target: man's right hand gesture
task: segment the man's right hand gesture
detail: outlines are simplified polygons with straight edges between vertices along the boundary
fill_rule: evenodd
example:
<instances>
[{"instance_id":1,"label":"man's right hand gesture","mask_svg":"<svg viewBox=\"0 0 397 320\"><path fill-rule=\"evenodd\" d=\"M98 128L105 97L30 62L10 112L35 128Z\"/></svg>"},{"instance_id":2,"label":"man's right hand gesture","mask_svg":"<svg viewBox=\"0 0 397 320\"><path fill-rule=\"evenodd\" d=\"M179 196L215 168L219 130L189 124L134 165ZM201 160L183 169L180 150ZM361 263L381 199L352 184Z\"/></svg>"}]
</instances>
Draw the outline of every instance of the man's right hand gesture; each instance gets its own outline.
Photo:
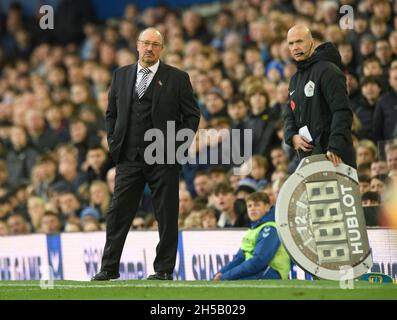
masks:
<instances>
[{"instance_id":1,"label":"man's right hand gesture","mask_svg":"<svg viewBox=\"0 0 397 320\"><path fill-rule=\"evenodd\" d=\"M311 144L310 144L308 140L304 137L298 134L295 134L292 139L293 145L295 150L302 150L306 152L309 152L315 147Z\"/></svg>"}]
</instances>

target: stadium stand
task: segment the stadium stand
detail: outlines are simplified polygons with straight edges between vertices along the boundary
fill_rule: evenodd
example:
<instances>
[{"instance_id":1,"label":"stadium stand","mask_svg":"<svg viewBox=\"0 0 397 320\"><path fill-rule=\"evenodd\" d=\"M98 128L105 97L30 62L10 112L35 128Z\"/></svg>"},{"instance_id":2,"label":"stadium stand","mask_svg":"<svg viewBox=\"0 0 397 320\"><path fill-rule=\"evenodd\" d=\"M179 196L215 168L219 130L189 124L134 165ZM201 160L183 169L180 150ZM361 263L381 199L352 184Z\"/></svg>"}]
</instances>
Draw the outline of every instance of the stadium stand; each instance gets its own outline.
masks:
<instances>
[{"instance_id":1,"label":"stadium stand","mask_svg":"<svg viewBox=\"0 0 397 320\"><path fill-rule=\"evenodd\" d=\"M114 164L109 156L104 123L108 90L114 69L137 62L136 42L139 31L152 25L164 33L166 46L162 61L188 72L202 113L200 129L253 129L253 173L248 177L233 175L232 165L187 164L183 166L181 180L180 228L195 228L241 227L241 206L233 204L240 199L239 192L265 191L274 202L282 183L298 164L295 154L283 141L282 112L288 105L288 83L296 68L290 56L286 36L288 29L298 22L309 25L318 42L331 41L337 46L342 58L351 106L355 116L352 132L357 153L358 174L370 176L370 191L377 193L381 202L384 196L397 181L397 1L377 0L352 1L264 0L232 0L179 9L163 5L140 10L135 4L127 4L122 16L99 19L89 1L61 1L55 12L56 29L43 31L39 26L40 13L27 17L18 1L11 4L0 19L0 236L19 234L105 230L106 213L114 186ZM139 210L140 228L157 228L153 220L149 187L144 193ZM355 14L353 29L341 29L339 7L347 3L353 6ZM213 147L208 141L199 140L191 154L195 156ZM384 164L375 175L371 174L371 163ZM370 225L386 225L385 219L379 218ZM227 194L227 200L221 201L218 194Z\"/></svg>"}]
</instances>

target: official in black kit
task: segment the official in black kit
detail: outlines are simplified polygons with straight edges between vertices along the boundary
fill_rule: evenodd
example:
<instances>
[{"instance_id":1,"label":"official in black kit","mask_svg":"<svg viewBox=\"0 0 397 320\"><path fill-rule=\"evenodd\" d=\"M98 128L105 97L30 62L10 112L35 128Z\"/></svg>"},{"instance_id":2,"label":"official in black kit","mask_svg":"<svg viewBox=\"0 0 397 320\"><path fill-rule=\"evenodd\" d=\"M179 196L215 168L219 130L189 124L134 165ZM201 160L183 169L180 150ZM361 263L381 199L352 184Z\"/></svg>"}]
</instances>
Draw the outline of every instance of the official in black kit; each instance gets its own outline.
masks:
<instances>
[{"instance_id":1,"label":"official in black kit","mask_svg":"<svg viewBox=\"0 0 397 320\"><path fill-rule=\"evenodd\" d=\"M151 189L155 216L158 223L160 241L156 248L156 257L153 265L155 273L147 278L151 280L171 280L175 265L178 241L178 220L180 163L150 164L144 159L145 148L153 142L143 140L145 133L151 129L159 129L167 142L167 125L169 121L174 121L176 130L187 129L197 132L200 116L199 108L193 94L193 90L187 73L165 64L159 60L164 45L162 33L153 28L147 28L138 36L137 47L140 56L138 63L119 68L114 74L109 94L108 108L106 112L106 125L110 155L116 164L116 172L115 189L107 216L106 239L100 272L93 277L92 281L100 281L118 278L120 260L125 240L138 207L146 182ZM166 146L164 146L166 162Z\"/></svg>"},{"instance_id":2,"label":"official in black kit","mask_svg":"<svg viewBox=\"0 0 397 320\"><path fill-rule=\"evenodd\" d=\"M305 25L296 25L288 31L287 39L290 51L297 65L297 71L290 81L289 88L289 102L283 112L285 142L297 150L300 158L315 154L326 154L327 158L336 165L342 162L355 168L356 164L351 131L353 116L349 103L346 85L346 78L342 71L341 57L337 49L332 43L328 42L321 44L316 48L310 31ZM312 142L299 133L299 129L306 126L312 138Z\"/></svg>"}]
</instances>

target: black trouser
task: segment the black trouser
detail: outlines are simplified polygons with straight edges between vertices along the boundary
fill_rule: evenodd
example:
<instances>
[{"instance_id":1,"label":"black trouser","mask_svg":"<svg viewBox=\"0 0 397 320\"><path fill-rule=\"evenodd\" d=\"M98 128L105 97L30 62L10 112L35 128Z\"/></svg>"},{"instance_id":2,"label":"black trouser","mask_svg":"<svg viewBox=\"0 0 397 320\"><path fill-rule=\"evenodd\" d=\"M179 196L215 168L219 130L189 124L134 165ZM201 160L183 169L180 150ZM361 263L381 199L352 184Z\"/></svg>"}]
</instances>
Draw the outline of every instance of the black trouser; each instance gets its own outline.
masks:
<instances>
[{"instance_id":1,"label":"black trouser","mask_svg":"<svg viewBox=\"0 0 397 320\"><path fill-rule=\"evenodd\" d=\"M104 271L117 272L119 269L120 260L125 241L129 230L139 205L146 181L151 189L155 217L158 222L159 236L160 240L156 248L156 257L153 265L156 272L163 272L172 273L175 266L178 241L179 184L179 178L180 166L176 164L172 165L165 164L146 165L141 158L135 161L123 160L116 166L115 188L107 216L106 238L106 242L103 254L101 270Z\"/></svg>"}]
</instances>

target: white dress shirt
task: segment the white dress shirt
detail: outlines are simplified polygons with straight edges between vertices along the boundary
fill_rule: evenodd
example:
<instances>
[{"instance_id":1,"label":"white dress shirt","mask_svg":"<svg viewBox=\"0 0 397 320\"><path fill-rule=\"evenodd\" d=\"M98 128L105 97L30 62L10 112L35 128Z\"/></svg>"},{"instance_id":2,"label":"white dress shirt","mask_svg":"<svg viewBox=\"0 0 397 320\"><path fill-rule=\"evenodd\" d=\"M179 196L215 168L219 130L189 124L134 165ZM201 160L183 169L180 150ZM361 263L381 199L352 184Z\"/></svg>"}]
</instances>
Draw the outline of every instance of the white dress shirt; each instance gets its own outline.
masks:
<instances>
[{"instance_id":1,"label":"white dress shirt","mask_svg":"<svg viewBox=\"0 0 397 320\"><path fill-rule=\"evenodd\" d=\"M151 74L150 72L147 77L147 81L146 88L148 88L157 71L158 70L160 61L158 60L155 64L148 68L151 70ZM136 87L137 88L142 78L143 75L144 74L139 71L145 67L142 67L139 62L138 63L137 68Z\"/></svg>"}]
</instances>

